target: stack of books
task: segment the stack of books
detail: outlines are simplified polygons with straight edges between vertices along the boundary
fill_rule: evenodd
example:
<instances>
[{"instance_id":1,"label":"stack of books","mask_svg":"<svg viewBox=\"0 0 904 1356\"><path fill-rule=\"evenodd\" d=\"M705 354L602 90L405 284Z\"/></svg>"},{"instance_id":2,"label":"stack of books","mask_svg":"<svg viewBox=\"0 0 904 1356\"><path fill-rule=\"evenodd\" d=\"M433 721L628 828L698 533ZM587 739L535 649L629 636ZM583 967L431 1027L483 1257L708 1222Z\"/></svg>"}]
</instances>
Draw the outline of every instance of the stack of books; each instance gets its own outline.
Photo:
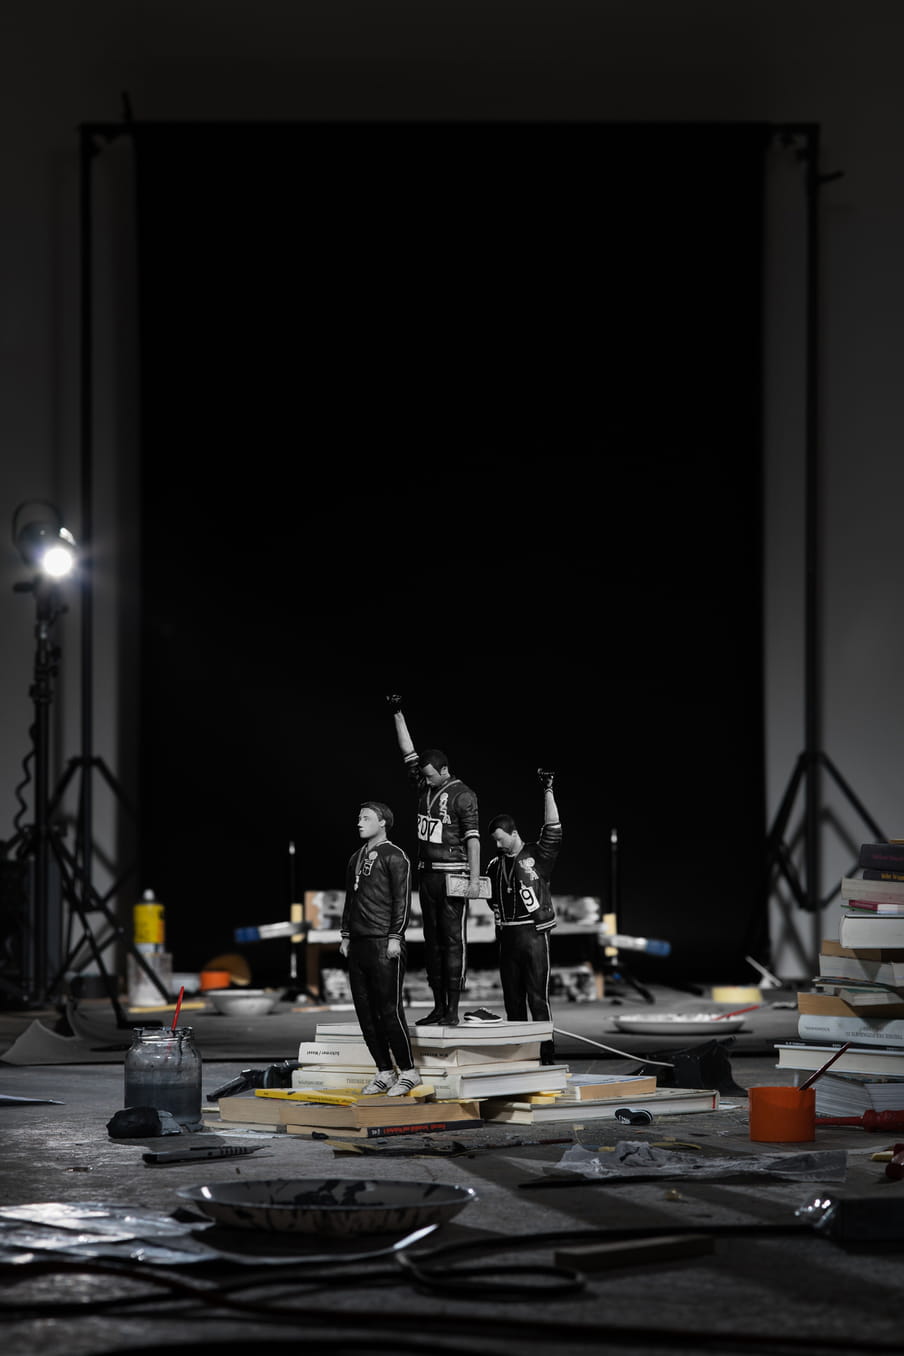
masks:
<instances>
[{"instance_id":1,"label":"stack of books","mask_svg":"<svg viewBox=\"0 0 904 1356\"><path fill-rule=\"evenodd\" d=\"M513 1095L565 1090L569 1073L568 1064L543 1065L540 1060L540 1043L552 1039L553 1022L512 1022L503 1020L489 1024L445 1026L414 1026L410 1031L415 1061L423 1083L437 1100L482 1098L507 1094ZM374 1064L356 1021L343 1023L317 1023L313 1040L300 1042L298 1056L299 1068L293 1071L292 1088L297 1091L361 1090L374 1076Z\"/></svg>"},{"instance_id":2,"label":"stack of books","mask_svg":"<svg viewBox=\"0 0 904 1356\"><path fill-rule=\"evenodd\" d=\"M494 1099L481 1104L482 1113L487 1123L528 1123L566 1122L577 1124L603 1119L615 1119L619 1111L633 1113L647 1111L652 1119L661 1115L708 1112L718 1110L720 1097L716 1089L657 1088L655 1077L631 1076L623 1077L599 1078L594 1086L574 1090L570 1088L560 1095L526 1100Z\"/></svg>"},{"instance_id":3,"label":"stack of books","mask_svg":"<svg viewBox=\"0 0 904 1356\"><path fill-rule=\"evenodd\" d=\"M321 1093L280 1089L255 1089L253 1093L221 1098L218 1103L220 1129L280 1133L320 1139L382 1138L400 1135L425 1134L482 1127L483 1123L478 1102L463 1099L441 1103L409 1096L369 1096Z\"/></svg>"},{"instance_id":4,"label":"stack of books","mask_svg":"<svg viewBox=\"0 0 904 1356\"><path fill-rule=\"evenodd\" d=\"M799 1041L778 1045L779 1067L815 1070L843 1043L851 1041L851 1047L815 1085L817 1116L857 1115L868 1109L904 1109L904 841L861 844L856 872L841 879L838 939L824 939L818 962L818 974L812 978L809 990L797 993Z\"/></svg>"},{"instance_id":5,"label":"stack of books","mask_svg":"<svg viewBox=\"0 0 904 1356\"><path fill-rule=\"evenodd\" d=\"M484 1123L565 1121L578 1122L614 1117L618 1109L647 1110L653 1115L716 1110L720 1104L717 1090L657 1088L655 1075L572 1076L567 1064L542 1065L539 1046L553 1036L553 1022L501 1020L473 1025L465 1021L455 1027L415 1026L411 1031L415 1062L422 1079L421 1097L429 1098L438 1121L450 1102L466 1100L477 1106ZM334 1024L318 1023L313 1041L299 1044L299 1068L293 1071L292 1088L296 1094L358 1091L373 1077L374 1067L356 1022Z\"/></svg>"}]
</instances>

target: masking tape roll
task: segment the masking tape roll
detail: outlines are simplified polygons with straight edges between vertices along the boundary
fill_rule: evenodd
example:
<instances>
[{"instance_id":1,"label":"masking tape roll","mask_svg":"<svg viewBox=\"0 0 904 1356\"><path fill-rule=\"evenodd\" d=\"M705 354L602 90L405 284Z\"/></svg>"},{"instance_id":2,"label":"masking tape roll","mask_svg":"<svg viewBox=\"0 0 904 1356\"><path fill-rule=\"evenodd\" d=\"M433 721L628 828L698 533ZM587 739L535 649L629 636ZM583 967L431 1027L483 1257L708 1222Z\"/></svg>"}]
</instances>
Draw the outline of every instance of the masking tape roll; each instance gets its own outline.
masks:
<instances>
[{"instance_id":1,"label":"masking tape roll","mask_svg":"<svg viewBox=\"0 0 904 1356\"><path fill-rule=\"evenodd\" d=\"M736 1004L751 1003L758 1003L762 1001L761 989L754 986L732 986L714 986L711 991L711 999L715 1002Z\"/></svg>"}]
</instances>

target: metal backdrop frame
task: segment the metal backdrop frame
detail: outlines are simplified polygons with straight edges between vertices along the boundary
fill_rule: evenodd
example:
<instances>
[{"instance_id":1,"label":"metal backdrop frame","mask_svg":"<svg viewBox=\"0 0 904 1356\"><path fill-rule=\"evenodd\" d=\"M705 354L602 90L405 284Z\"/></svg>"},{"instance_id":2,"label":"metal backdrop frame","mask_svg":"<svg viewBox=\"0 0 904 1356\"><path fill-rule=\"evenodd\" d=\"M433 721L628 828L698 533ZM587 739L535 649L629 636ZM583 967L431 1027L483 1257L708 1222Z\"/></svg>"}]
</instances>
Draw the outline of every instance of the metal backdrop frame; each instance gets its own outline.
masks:
<instances>
[{"instance_id":1,"label":"metal backdrop frame","mask_svg":"<svg viewBox=\"0 0 904 1356\"><path fill-rule=\"evenodd\" d=\"M766 840L766 871L770 898L779 877L784 879L797 906L812 914L825 907L836 891L824 898L820 889L820 840L823 773L829 776L878 841L884 839L881 829L822 747L821 626L821 548L818 513L820 484L820 369L821 349L820 202L823 185L841 176L841 172L823 173L821 166L821 128L817 122L762 124L767 137L794 151L805 172L806 258L805 295L805 520L804 643L804 740ZM80 126L80 463L81 537L88 551L93 535L94 378L92 297L93 275L92 166L99 150L135 128L128 99L124 96L124 119L118 123L87 123ZM80 880L88 898L91 881L93 813L90 772L101 764L93 755L93 602L90 569L83 574L81 626L81 755L77 762L82 781L79 806ZM799 795L803 796L803 872L795 866L786 833Z\"/></svg>"}]
</instances>

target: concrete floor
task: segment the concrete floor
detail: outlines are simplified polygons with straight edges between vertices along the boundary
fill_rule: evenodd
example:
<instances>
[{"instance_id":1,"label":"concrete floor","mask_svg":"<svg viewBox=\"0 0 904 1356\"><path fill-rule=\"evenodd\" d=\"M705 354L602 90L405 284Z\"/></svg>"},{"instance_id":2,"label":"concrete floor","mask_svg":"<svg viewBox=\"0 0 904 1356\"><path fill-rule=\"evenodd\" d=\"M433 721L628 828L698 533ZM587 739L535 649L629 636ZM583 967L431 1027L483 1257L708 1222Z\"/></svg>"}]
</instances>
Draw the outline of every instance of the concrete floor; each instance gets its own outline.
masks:
<instances>
[{"instance_id":1,"label":"concrete floor","mask_svg":"<svg viewBox=\"0 0 904 1356\"><path fill-rule=\"evenodd\" d=\"M0 1094L54 1099L58 1104L3 1105L2 1205L70 1206L99 1205L128 1236L184 1216L183 1247L196 1240L219 1251L214 1260L161 1262L127 1239L102 1255L75 1257L23 1245L20 1260L4 1262L1 1310L6 1356L83 1356L120 1351L189 1352L266 1341L311 1351L523 1352L525 1348L631 1350L650 1356L671 1351L904 1351L899 1305L904 1245L904 1182L891 1181L872 1155L894 1141L851 1127L819 1127L815 1146L763 1145L749 1140L746 1097L723 1094L723 1109L706 1115L661 1116L650 1126L625 1128L612 1120L550 1126L494 1126L355 1154L291 1136L268 1136L248 1158L150 1167L141 1158L148 1148L241 1142L220 1132L136 1140L111 1139L105 1126L122 1102L124 1050L130 1032L118 1029L110 1005L97 1000L69 1013L82 1036L69 1036L62 1011L0 1013ZM411 1248L420 1277L394 1256L349 1260L347 1244L210 1228L187 1212L178 1187L233 1178L362 1178L465 1184L477 1193L460 1215ZM195 1008L182 1012L202 1052L204 1096L247 1069L293 1058L318 1021L344 1020L346 1015L284 1003L275 1013L247 1022ZM595 1003L568 1004L554 1012L559 1056L576 1072L632 1072L640 1055L687 1048L686 1039L629 1037L614 1025L626 1008L652 1011L630 992ZM774 1041L797 1038L794 996L774 990L725 1048L737 1086L794 1081L775 1069ZM674 1148L686 1157L669 1179L590 1181L555 1169L563 1153L577 1143L605 1154L625 1138ZM698 1235L707 1252L596 1269L561 1272L554 1258L570 1245L607 1241L619 1230L665 1238ZM757 1167L777 1152L787 1166L804 1148L818 1151L813 1180L763 1174ZM10 1063L25 1036L41 1036L35 1025L53 1033L43 1062ZM836 1204L833 1229L817 1229L801 1209L826 1195ZM699 1011L700 999L657 988L655 1011ZM726 1165L740 1156L751 1169L742 1177ZM361 1252L386 1245L381 1237L364 1240ZM699 1176L715 1163L723 1176Z\"/></svg>"}]
</instances>

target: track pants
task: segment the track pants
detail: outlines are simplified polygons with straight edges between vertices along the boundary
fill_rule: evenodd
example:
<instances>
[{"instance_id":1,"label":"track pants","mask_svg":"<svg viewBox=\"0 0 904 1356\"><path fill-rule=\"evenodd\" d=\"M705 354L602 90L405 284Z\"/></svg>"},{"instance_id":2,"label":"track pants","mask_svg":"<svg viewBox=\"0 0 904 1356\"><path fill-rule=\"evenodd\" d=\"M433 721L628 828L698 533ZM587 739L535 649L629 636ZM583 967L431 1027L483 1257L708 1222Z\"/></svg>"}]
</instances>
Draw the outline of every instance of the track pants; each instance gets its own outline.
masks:
<instances>
[{"instance_id":1,"label":"track pants","mask_svg":"<svg viewBox=\"0 0 904 1356\"><path fill-rule=\"evenodd\" d=\"M538 932L531 924L498 927L499 947L499 966L506 1017L509 1021L551 1021L549 998L550 966L549 932ZM548 1064L554 1062L554 1041L541 1041L540 1055L541 1061Z\"/></svg>"},{"instance_id":2,"label":"track pants","mask_svg":"<svg viewBox=\"0 0 904 1356\"><path fill-rule=\"evenodd\" d=\"M413 1053L403 1009L403 986L406 964L406 950L404 940L400 957L392 960L386 956L387 939L382 937L351 937L348 954L348 974L354 1006L365 1042L377 1069L393 1068L393 1060L400 1071L413 1067Z\"/></svg>"},{"instance_id":3,"label":"track pants","mask_svg":"<svg viewBox=\"0 0 904 1356\"><path fill-rule=\"evenodd\" d=\"M435 993L461 990L465 984L467 969L466 938L467 898L449 898L446 893L446 873L420 870L419 875L419 893L423 922L425 953L425 966L428 982Z\"/></svg>"}]
</instances>

